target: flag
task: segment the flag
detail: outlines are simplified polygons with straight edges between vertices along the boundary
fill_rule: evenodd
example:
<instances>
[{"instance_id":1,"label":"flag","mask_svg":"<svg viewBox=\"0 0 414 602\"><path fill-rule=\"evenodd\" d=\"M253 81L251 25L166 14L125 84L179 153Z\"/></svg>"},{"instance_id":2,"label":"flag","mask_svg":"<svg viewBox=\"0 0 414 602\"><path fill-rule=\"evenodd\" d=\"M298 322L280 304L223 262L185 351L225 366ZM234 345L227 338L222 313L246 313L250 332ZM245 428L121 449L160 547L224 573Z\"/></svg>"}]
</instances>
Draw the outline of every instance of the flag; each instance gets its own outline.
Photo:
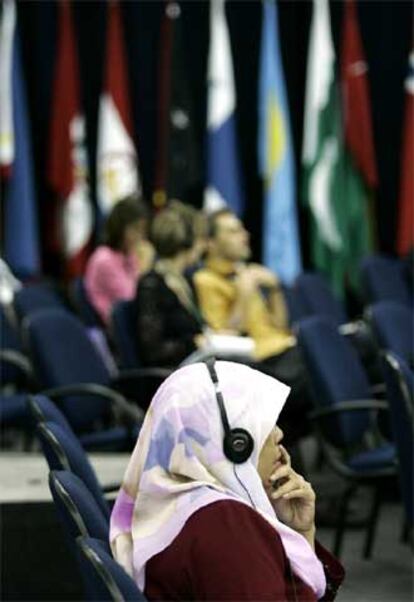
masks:
<instances>
[{"instance_id":1,"label":"flag","mask_svg":"<svg viewBox=\"0 0 414 602\"><path fill-rule=\"evenodd\" d=\"M0 175L4 178L10 175L11 166L13 162L15 150L14 138L13 115L13 51L15 43L16 15L16 10L14 2L5 2L3 5L3 13L1 14L0 61L0 105L1 109L0 114Z\"/></svg>"},{"instance_id":2,"label":"flag","mask_svg":"<svg viewBox=\"0 0 414 602\"><path fill-rule=\"evenodd\" d=\"M236 134L235 114L236 104L236 99L230 42L225 13L225 5L224 0L215 0L210 3L210 43L208 61L207 137L207 188L205 193L204 206L207 211L213 211L226 205L239 216L244 212L244 200L241 185Z\"/></svg>"},{"instance_id":3,"label":"flag","mask_svg":"<svg viewBox=\"0 0 414 602\"><path fill-rule=\"evenodd\" d=\"M362 257L373 252L374 197L378 182L373 136L368 79L368 68L359 29L356 4L354 0L345 0L341 52L341 95L345 150L343 155L344 187L346 206L347 232L347 256L346 260L347 274L350 284L358 290L359 268Z\"/></svg>"},{"instance_id":4,"label":"flag","mask_svg":"<svg viewBox=\"0 0 414 602\"><path fill-rule=\"evenodd\" d=\"M260 171L264 179L265 189L263 220L263 262L278 275L282 282L290 285L301 270L301 263L298 233L296 205L295 172L289 113L282 65L278 40L278 21L277 8L273 0L263 0L262 35L260 58L259 99L259 120L258 151Z\"/></svg>"},{"instance_id":5,"label":"flag","mask_svg":"<svg viewBox=\"0 0 414 602\"><path fill-rule=\"evenodd\" d=\"M345 8L341 55L341 90L335 80L335 56L331 33L328 0L314 0L310 37L307 73L303 154L302 159L304 171L304 200L311 213L311 254L314 266L325 274L337 294L343 296L346 282L356 288L359 262L364 255L372 251L372 237L371 233L372 215L369 210L369 198L376 183L376 172L370 121L368 89L366 79L366 62L363 54L356 17L355 7L348 3ZM357 130L361 135L358 141Z\"/></svg>"},{"instance_id":6,"label":"flag","mask_svg":"<svg viewBox=\"0 0 414 602\"><path fill-rule=\"evenodd\" d=\"M1 104L0 133L0 164L2 168L2 175L6 177L4 188L4 231L3 235L5 260L16 275L22 278L31 277L39 273L40 267L37 210L32 159L31 137L26 102L26 92L21 65L20 46L16 18L16 8L14 0L5 0L1 17L0 32L0 100Z\"/></svg>"},{"instance_id":7,"label":"flag","mask_svg":"<svg viewBox=\"0 0 414 602\"><path fill-rule=\"evenodd\" d=\"M138 172L138 159L132 136L133 132L126 59L126 55L122 30L121 11L118 0L109 0L108 7L104 85L100 98L98 124L97 157L97 183L98 203L103 215L107 214L116 202L129 195L141 192L141 185Z\"/></svg>"},{"instance_id":8,"label":"flag","mask_svg":"<svg viewBox=\"0 0 414 602\"><path fill-rule=\"evenodd\" d=\"M183 54L183 37L181 11L178 2L167 2L161 26L158 105L157 160L155 172L155 188L153 200L154 206L159 207L165 204L167 199L178 198L186 202L201 181L200 165L195 137L193 107Z\"/></svg>"},{"instance_id":9,"label":"flag","mask_svg":"<svg viewBox=\"0 0 414 602\"><path fill-rule=\"evenodd\" d=\"M339 218L340 210L344 210L339 178L339 157L342 150L342 138L339 97L335 79L335 57L331 33L329 8L327 0L314 0L308 54L302 162L303 169L304 201L311 215L310 232L311 256L314 266L326 275L336 292L343 293L343 288L345 273L345 256L346 234L344 224Z\"/></svg>"},{"instance_id":10,"label":"flag","mask_svg":"<svg viewBox=\"0 0 414 602\"><path fill-rule=\"evenodd\" d=\"M397 250L400 255L406 255L414 246L414 136L414 48L409 55L409 67L405 85L406 94L403 139L401 163L401 178L399 198L399 207L397 241Z\"/></svg>"},{"instance_id":11,"label":"flag","mask_svg":"<svg viewBox=\"0 0 414 602\"><path fill-rule=\"evenodd\" d=\"M70 3L66 0L62 0L59 5L59 39L53 89L51 131L48 176L51 187L58 199L59 230L63 247L62 249L66 264L65 269L67 278L82 274L88 256L91 238L93 217L89 196L87 152L85 142L85 119L80 106L79 78L77 58Z\"/></svg>"}]
</instances>

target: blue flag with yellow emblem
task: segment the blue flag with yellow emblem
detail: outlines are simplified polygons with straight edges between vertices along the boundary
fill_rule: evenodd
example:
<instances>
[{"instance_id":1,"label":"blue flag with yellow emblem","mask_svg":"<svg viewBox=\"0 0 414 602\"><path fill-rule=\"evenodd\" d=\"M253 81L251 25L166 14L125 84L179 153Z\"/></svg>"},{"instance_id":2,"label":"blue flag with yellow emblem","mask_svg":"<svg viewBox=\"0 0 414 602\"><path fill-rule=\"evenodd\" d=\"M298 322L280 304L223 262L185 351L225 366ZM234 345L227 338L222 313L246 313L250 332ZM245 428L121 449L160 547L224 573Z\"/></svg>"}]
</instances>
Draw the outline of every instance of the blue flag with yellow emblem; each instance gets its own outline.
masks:
<instances>
[{"instance_id":1,"label":"blue flag with yellow emblem","mask_svg":"<svg viewBox=\"0 0 414 602\"><path fill-rule=\"evenodd\" d=\"M294 159L289 120L289 114L278 37L278 22L277 9L273 0L264 0L263 5L262 33L260 63L259 88L259 122L258 145L259 168L264 181L263 240L263 263L278 275L281 281L286 284L290 285L301 270L301 262L297 218Z\"/></svg>"}]
</instances>

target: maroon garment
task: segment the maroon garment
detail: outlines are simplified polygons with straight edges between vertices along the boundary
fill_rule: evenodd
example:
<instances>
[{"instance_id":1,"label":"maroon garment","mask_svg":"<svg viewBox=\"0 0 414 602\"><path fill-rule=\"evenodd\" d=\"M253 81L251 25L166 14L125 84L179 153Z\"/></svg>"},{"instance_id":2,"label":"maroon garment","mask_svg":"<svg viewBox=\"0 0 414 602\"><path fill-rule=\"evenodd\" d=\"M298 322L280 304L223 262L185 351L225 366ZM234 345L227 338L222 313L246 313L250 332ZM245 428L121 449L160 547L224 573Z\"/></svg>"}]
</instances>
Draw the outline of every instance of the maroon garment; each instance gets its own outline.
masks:
<instances>
[{"instance_id":1,"label":"maroon garment","mask_svg":"<svg viewBox=\"0 0 414 602\"><path fill-rule=\"evenodd\" d=\"M316 597L313 591L292 572L280 538L264 518L251 508L238 502L225 500L207 505L193 514L173 542L163 551L151 558L146 565L146 579L145 594L149 600L206 600L259 601L270 600L279 602L288 601L315 601ZM317 543L316 551L324 567L327 580L327 588L324 600L332 600L344 576L344 567L326 550Z\"/></svg>"}]
</instances>

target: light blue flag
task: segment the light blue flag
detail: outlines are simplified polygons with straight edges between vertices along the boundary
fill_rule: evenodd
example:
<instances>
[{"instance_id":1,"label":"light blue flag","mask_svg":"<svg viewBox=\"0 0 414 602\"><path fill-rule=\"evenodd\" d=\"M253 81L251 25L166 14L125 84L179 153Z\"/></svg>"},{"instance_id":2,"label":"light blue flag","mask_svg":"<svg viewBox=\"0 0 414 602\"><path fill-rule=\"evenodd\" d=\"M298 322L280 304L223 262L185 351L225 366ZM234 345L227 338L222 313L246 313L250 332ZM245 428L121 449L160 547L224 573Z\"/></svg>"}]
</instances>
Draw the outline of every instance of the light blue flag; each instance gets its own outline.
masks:
<instances>
[{"instance_id":1,"label":"light blue flag","mask_svg":"<svg viewBox=\"0 0 414 602\"><path fill-rule=\"evenodd\" d=\"M236 134L235 114L236 100L230 41L225 13L225 5L224 0L212 0L210 4L210 45L208 63L207 139L207 187L205 192L204 209L209 212L227 206L240 217L243 213L244 207L244 197L241 183Z\"/></svg>"},{"instance_id":2,"label":"light blue flag","mask_svg":"<svg viewBox=\"0 0 414 602\"><path fill-rule=\"evenodd\" d=\"M277 9L273 0L264 0L263 6L262 34L260 64L259 95L259 121L258 144L259 166L265 184L263 219L263 263L278 275L281 281L286 284L290 285L301 270L301 263L295 193L295 174L293 150L290 130L289 115L278 37L278 22Z\"/></svg>"},{"instance_id":3,"label":"light blue flag","mask_svg":"<svg viewBox=\"0 0 414 602\"><path fill-rule=\"evenodd\" d=\"M26 104L25 90L20 61L20 48L17 29L15 25L11 58L12 62L11 66L14 140L15 152L10 177L6 183L5 198L4 237L4 255L7 262L15 274L23 278L33 276L39 273L40 267L38 231L34 181L33 177L31 139Z\"/></svg>"}]
</instances>

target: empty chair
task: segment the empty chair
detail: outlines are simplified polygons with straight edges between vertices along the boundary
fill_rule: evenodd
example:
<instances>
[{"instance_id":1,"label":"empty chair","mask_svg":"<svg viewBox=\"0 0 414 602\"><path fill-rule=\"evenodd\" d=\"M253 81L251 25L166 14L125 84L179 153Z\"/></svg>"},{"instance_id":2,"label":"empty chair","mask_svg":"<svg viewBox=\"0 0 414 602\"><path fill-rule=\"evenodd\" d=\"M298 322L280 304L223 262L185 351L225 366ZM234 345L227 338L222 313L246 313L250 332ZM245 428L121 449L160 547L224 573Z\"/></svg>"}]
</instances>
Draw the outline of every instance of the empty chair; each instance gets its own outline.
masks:
<instances>
[{"instance_id":1,"label":"empty chair","mask_svg":"<svg viewBox=\"0 0 414 602\"><path fill-rule=\"evenodd\" d=\"M369 520L364 552L365 558L371 555L381 498L381 489L384 483L396 474L395 461L396 463L395 447L383 438L377 424L377 412L389 408L385 402L371 399L369 382L356 352L348 340L339 334L335 325L329 319L317 316L305 319L299 324L298 341L303 355L317 407L311 414L326 458L332 469L344 478L348 486L338 509L338 520L335 544L335 553L339 555L344 532L349 501L359 485L363 484L373 487L373 500Z\"/></svg>"},{"instance_id":2,"label":"empty chair","mask_svg":"<svg viewBox=\"0 0 414 602\"><path fill-rule=\"evenodd\" d=\"M50 471L49 476L49 485L52 495L56 512L65 536L69 551L73 554L83 581L84 591L87 597L89 596L88 582L84 579L83 564L80 558L80 553L77 543L77 538L86 536L95 537L107 542L109 538L109 524L107 518L103 514L92 495L83 482L75 475L68 471Z\"/></svg>"},{"instance_id":3,"label":"empty chair","mask_svg":"<svg viewBox=\"0 0 414 602\"><path fill-rule=\"evenodd\" d=\"M25 316L28 316L41 309L53 307L64 307L64 301L53 287L46 283L38 283L27 285L15 292L14 302L13 302L17 317L21 322Z\"/></svg>"},{"instance_id":4,"label":"empty chair","mask_svg":"<svg viewBox=\"0 0 414 602\"><path fill-rule=\"evenodd\" d=\"M383 301L373 305L368 308L367 315L372 329L379 345L382 350L389 350L394 352L411 365L414 359L413 330L413 320L414 314L408 307L393 301Z\"/></svg>"},{"instance_id":5,"label":"empty chair","mask_svg":"<svg viewBox=\"0 0 414 602\"><path fill-rule=\"evenodd\" d=\"M401 260L385 256L377 255L366 257L361 263L361 284L367 304L371 304L383 301L394 301L410 307L412 307L413 303L412 294L406 278L404 265Z\"/></svg>"},{"instance_id":6,"label":"empty chair","mask_svg":"<svg viewBox=\"0 0 414 602\"><path fill-rule=\"evenodd\" d=\"M87 584L88 595L87 600L106 601L131 601L138 602L147 600L133 580L113 558L102 541L86 537L81 537L77 539L79 548L81 562L83 565L83 574L84 580Z\"/></svg>"},{"instance_id":7,"label":"empty chair","mask_svg":"<svg viewBox=\"0 0 414 602\"><path fill-rule=\"evenodd\" d=\"M89 443L112 449L127 449L135 442L137 429L142 420L142 411L135 406L127 402L121 394L111 388L112 382L111 377L104 363L89 339L81 322L74 316L62 310L56 309L37 312L26 321L24 334L37 378L44 390L44 394L52 399L59 401L59 407L75 432L83 435L82 440L85 445L89 433ZM114 426L114 409L116 405L125 423ZM139 389L139 385L135 379L135 390Z\"/></svg>"},{"instance_id":8,"label":"empty chair","mask_svg":"<svg viewBox=\"0 0 414 602\"><path fill-rule=\"evenodd\" d=\"M296 322L310 314L305 302L299 290L294 286L288 286L282 284L281 286L288 311L289 321L290 326L293 326Z\"/></svg>"},{"instance_id":9,"label":"empty chair","mask_svg":"<svg viewBox=\"0 0 414 602\"><path fill-rule=\"evenodd\" d=\"M309 317L313 315L327 316L338 328L341 333L347 336L357 350L371 381L379 387L382 380L381 370L378 362L377 349L366 323L360 319L349 321L344 305L341 300L334 295L324 277L320 274L312 272L306 272L299 275L295 281L294 290L301 300L303 311L302 317Z\"/></svg>"},{"instance_id":10,"label":"empty chair","mask_svg":"<svg viewBox=\"0 0 414 602\"><path fill-rule=\"evenodd\" d=\"M70 471L64 470L52 470L49 474L49 485L60 522L68 538L70 543L74 545L75 541L78 536L86 536L95 537L107 541L109 537L109 526L108 517L104 515L100 507L97 503L94 497L85 484L80 478Z\"/></svg>"},{"instance_id":11,"label":"empty chair","mask_svg":"<svg viewBox=\"0 0 414 602\"><path fill-rule=\"evenodd\" d=\"M412 535L413 525L414 503L413 495L414 487L414 470L413 459L414 437L414 373L403 359L398 357L395 353L388 352L384 356L384 370L389 401L391 408L392 427L399 461L399 475L400 485L407 523Z\"/></svg>"},{"instance_id":12,"label":"empty chair","mask_svg":"<svg viewBox=\"0 0 414 602\"><path fill-rule=\"evenodd\" d=\"M125 399L119 395L119 391L127 390L129 398L137 402L145 410L149 403L147 381L154 385L151 390L151 395L171 371L159 368L143 368L122 372L112 377L107 367L91 342L84 326L77 317L63 310L54 309L38 312L26 321L24 334L35 371L42 385L46 387L59 387L78 384L79 395L82 389L84 394L90 393L95 396L103 396L99 403L108 409L108 400L118 406L125 413L136 419L143 416L136 406L125 404ZM82 407L82 419L88 420L86 408ZM75 409L73 413L79 419L79 412ZM93 392L87 383L94 383ZM65 407L64 412L72 424ZM113 389L117 388L117 394Z\"/></svg>"},{"instance_id":13,"label":"empty chair","mask_svg":"<svg viewBox=\"0 0 414 602\"><path fill-rule=\"evenodd\" d=\"M44 422L37 426L36 433L39 438L45 457L49 466L50 470L66 470L72 472L82 480L94 498L102 513L109 520L110 515L108 503L104 497L102 489L98 481L94 470L85 452L76 438L74 434L58 424L51 422Z\"/></svg>"},{"instance_id":14,"label":"empty chair","mask_svg":"<svg viewBox=\"0 0 414 602\"><path fill-rule=\"evenodd\" d=\"M111 332L118 353L120 369L130 369L139 367L139 357L138 353L136 331L137 327L137 320L135 315L134 302L133 300L119 301L114 305L111 316Z\"/></svg>"},{"instance_id":15,"label":"empty chair","mask_svg":"<svg viewBox=\"0 0 414 602\"><path fill-rule=\"evenodd\" d=\"M339 326L347 322L347 317L345 309L341 301L335 297L322 275L311 272L306 272L299 275L295 280L294 289L300 297L304 311L302 317L314 315L324 315L329 317Z\"/></svg>"},{"instance_id":16,"label":"empty chair","mask_svg":"<svg viewBox=\"0 0 414 602\"><path fill-rule=\"evenodd\" d=\"M45 396L40 394L36 395L28 396L27 401L28 406L33 422L34 428L36 428L39 423L46 422L53 422L60 425L63 428L72 432L71 426L63 414L58 408L55 403Z\"/></svg>"}]
</instances>

